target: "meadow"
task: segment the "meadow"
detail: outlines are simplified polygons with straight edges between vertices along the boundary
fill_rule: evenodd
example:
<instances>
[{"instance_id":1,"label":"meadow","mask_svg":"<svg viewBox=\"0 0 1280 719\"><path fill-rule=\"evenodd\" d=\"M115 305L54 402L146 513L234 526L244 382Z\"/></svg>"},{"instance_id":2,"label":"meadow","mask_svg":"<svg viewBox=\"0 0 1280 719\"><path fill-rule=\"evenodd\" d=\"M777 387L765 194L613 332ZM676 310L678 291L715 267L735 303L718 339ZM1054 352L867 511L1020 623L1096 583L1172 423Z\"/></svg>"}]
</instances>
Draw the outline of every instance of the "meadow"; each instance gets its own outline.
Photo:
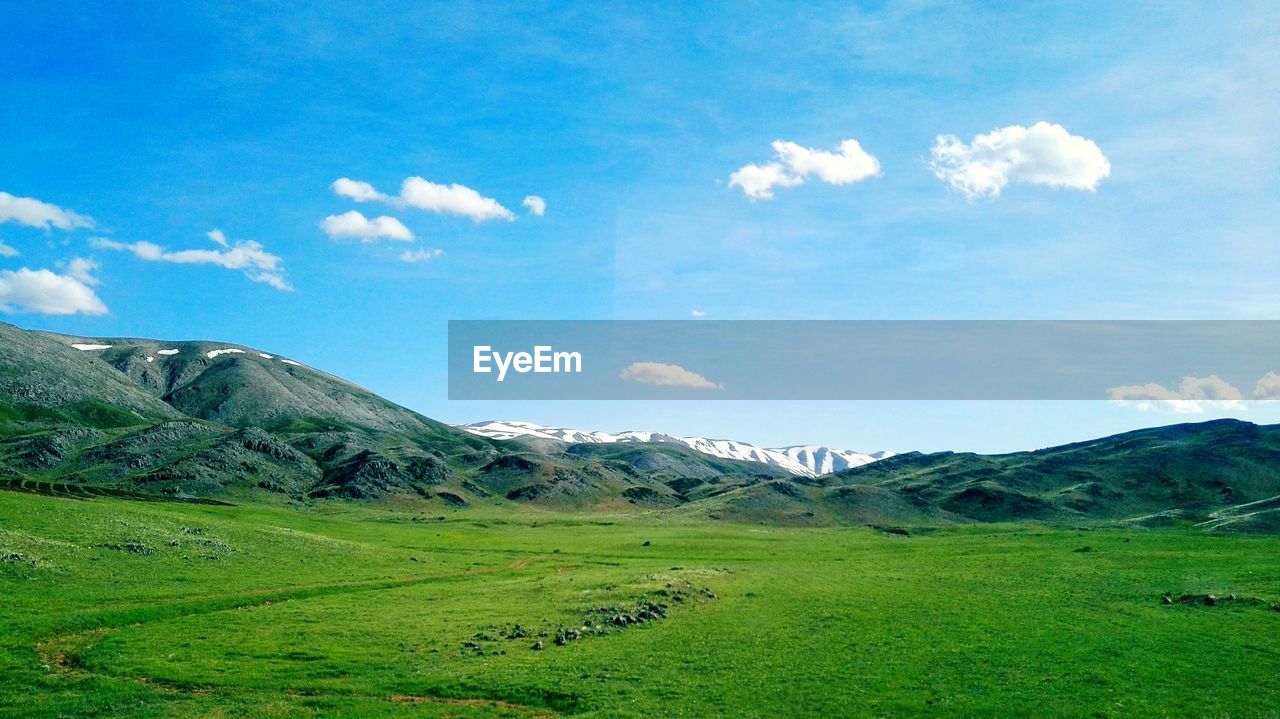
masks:
<instances>
[{"instance_id":1,"label":"meadow","mask_svg":"<svg viewBox=\"0 0 1280 719\"><path fill-rule=\"evenodd\" d=\"M482 717L1214 716L1280 717L1280 538L1110 526L977 525L942 528L792 528L679 521L661 513L569 515L524 508L452 511L322 502L299 506L212 506L106 498L72 499L0 491L0 715L10 717ZM1219 598L1214 607L1190 598L1206 594Z\"/></svg>"}]
</instances>

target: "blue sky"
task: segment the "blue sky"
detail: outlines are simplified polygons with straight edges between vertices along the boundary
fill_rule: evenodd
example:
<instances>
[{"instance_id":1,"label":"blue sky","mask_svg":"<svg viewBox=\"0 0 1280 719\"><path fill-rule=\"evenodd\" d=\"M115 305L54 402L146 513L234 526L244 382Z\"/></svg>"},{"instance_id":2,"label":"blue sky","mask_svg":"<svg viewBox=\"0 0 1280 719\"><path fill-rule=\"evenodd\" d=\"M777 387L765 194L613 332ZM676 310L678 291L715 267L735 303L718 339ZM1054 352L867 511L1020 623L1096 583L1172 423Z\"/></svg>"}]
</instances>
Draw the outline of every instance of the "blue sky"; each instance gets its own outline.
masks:
<instances>
[{"instance_id":1,"label":"blue sky","mask_svg":"<svg viewBox=\"0 0 1280 719\"><path fill-rule=\"evenodd\" d=\"M1275 318L1280 311L1280 54L1275 43L1280 14L1273 3L967 5L919 3L617 5L385 3L370 9L324 3L265 8L229 4L83 3L64 9L10 3L0 10L0 192L8 193L11 218L0 223L0 282L9 277L6 322L78 334L223 339L294 356L447 422L505 417L608 430L639 428L731 437L772 445L812 442L866 449L1015 449L1216 414L1176 415L1096 403L449 403L445 395L445 328L448 319L687 319L695 308L715 319ZM930 163L938 134L973 148L976 136L1044 121L1096 146L1108 162L1105 177L1078 167L1055 179L1015 169L997 196L970 197L937 177ZM744 166L779 163L769 143L779 139L828 154L850 138L876 160L879 173L843 185L785 166L795 183L753 201L729 177ZM469 187L518 217L481 221L396 200L403 180ZM55 315L21 305L22 293L46 291L49 275L14 275L24 269L73 278L97 298L106 313ZM320 223L348 212L397 218L415 240L332 239ZM30 198L91 219L39 226L12 198ZM370 183L392 201L355 202L330 189L339 177ZM520 203L529 194L546 199L546 214L533 217ZM1242 416L1275 422L1280 414L1256 407ZM408 264L402 253L443 251Z\"/></svg>"}]
</instances>

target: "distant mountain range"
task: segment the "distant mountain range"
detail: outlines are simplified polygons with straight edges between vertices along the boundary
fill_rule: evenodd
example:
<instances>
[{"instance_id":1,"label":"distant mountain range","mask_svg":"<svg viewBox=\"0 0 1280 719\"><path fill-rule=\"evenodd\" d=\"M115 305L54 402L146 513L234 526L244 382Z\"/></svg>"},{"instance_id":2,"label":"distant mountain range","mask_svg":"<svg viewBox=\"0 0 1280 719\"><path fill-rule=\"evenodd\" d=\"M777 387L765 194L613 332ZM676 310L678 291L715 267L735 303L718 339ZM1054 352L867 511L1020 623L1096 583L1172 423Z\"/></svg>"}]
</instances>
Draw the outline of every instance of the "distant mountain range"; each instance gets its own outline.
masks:
<instances>
[{"instance_id":1,"label":"distant mountain range","mask_svg":"<svg viewBox=\"0 0 1280 719\"><path fill-rule=\"evenodd\" d=\"M814 477L860 466L895 455L890 451L864 452L836 449L815 445L763 448L741 441L672 435L659 432L631 431L612 433L553 427L524 421L494 420L457 426L475 435L501 440L528 439L553 440L569 444L654 443L679 445L710 456L757 463L783 470L797 476Z\"/></svg>"},{"instance_id":2,"label":"distant mountain range","mask_svg":"<svg viewBox=\"0 0 1280 719\"><path fill-rule=\"evenodd\" d=\"M74 337L20 329L0 322L0 489L61 495L302 504L323 501L393 501L435 512L476 505L495 512L518 504L563 511L653 511L676 519L818 526L872 525L880 528L974 522L1111 522L1137 527L1184 526L1216 531L1280 533L1280 427L1228 420L1147 429L1041 450L1000 455L845 452L822 447L761 448L740 442L639 432L612 434L555 428L521 422L489 422L457 428L429 419L353 384L272 352L224 342Z\"/></svg>"}]
</instances>

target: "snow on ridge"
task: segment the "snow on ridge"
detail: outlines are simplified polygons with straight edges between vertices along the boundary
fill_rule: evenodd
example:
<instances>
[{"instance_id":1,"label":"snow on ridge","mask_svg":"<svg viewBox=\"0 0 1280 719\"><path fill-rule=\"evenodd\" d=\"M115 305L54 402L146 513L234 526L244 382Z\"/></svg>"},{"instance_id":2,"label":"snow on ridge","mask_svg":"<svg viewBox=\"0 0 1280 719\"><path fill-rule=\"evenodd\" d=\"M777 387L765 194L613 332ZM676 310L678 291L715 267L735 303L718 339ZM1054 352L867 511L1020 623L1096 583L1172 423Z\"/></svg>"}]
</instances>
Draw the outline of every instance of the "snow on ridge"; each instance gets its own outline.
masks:
<instances>
[{"instance_id":1,"label":"snow on ridge","mask_svg":"<svg viewBox=\"0 0 1280 719\"><path fill-rule=\"evenodd\" d=\"M810 477L859 466L891 456L893 452L876 452L870 453L833 449L816 445L775 448L763 448L734 440L676 436L658 432L642 431L626 431L617 434L552 427L529 422L508 420L483 422L459 426L463 430L476 435L503 440L522 438L550 439L573 443L620 443L653 442L677 444L710 456L759 463L782 469L792 474Z\"/></svg>"},{"instance_id":2,"label":"snow on ridge","mask_svg":"<svg viewBox=\"0 0 1280 719\"><path fill-rule=\"evenodd\" d=\"M92 344L78 343L74 343L70 346L81 351L93 351L109 349L113 345Z\"/></svg>"},{"instance_id":3,"label":"snow on ridge","mask_svg":"<svg viewBox=\"0 0 1280 719\"><path fill-rule=\"evenodd\" d=\"M237 353L242 354L246 352L244 350L236 348L226 348L222 349L217 349L206 352L206 356L211 359L213 359L223 354Z\"/></svg>"},{"instance_id":4,"label":"snow on ridge","mask_svg":"<svg viewBox=\"0 0 1280 719\"><path fill-rule=\"evenodd\" d=\"M177 354L181 351L178 349L165 349L161 350L158 350L156 354L168 356Z\"/></svg>"},{"instance_id":5,"label":"snow on ridge","mask_svg":"<svg viewBox=\"0 0 1280 719\"><path fill-rule=\"evenodd\" d=\"M283 363L295 366L301 367L305 367L305 365L295 361L288 359L280 359Z\"/></svg>"},{"instance_id":6,"label":"snow on ridge","mask_svg":"<svg viewBox=\"0 0 1280 719\"><path fill-rule=\"evenodd\" d=\"M265 359L272 359L273 355L268 354L259 352L259 356Z\"/></svg>"}]
</instances>

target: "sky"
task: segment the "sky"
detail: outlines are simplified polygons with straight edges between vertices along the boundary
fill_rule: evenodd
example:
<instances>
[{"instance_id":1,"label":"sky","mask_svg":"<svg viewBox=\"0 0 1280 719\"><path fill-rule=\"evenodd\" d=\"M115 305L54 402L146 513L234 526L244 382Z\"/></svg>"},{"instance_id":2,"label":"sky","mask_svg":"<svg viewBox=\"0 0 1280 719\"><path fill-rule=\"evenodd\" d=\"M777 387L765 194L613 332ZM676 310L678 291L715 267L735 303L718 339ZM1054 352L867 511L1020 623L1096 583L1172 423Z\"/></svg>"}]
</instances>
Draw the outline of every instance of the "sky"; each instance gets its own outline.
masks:
<instances>
[{"instance_id":1,"label":"sky","mask_svg":"<svg viewBox=\"0 0 1280 719\"><path fill-rule=\"evenodd\" d=\"M0 16L0 321L79 335L224 340L292 356L445 422L515 419L600 430L651 429L780 445L815 443L858 449L1026 449L1139 427L1224 416L1280 422L1280 409L1235 403L1117 405L1109 402L451 402L446 398L446 322L460 319L1275 319L1280 311L1280 9L1273 3L688 3L376 3L82 3L61 7L8 3ZM1176 388L1181 377L1134 378Z\"/></svg>"}]
</instances>

